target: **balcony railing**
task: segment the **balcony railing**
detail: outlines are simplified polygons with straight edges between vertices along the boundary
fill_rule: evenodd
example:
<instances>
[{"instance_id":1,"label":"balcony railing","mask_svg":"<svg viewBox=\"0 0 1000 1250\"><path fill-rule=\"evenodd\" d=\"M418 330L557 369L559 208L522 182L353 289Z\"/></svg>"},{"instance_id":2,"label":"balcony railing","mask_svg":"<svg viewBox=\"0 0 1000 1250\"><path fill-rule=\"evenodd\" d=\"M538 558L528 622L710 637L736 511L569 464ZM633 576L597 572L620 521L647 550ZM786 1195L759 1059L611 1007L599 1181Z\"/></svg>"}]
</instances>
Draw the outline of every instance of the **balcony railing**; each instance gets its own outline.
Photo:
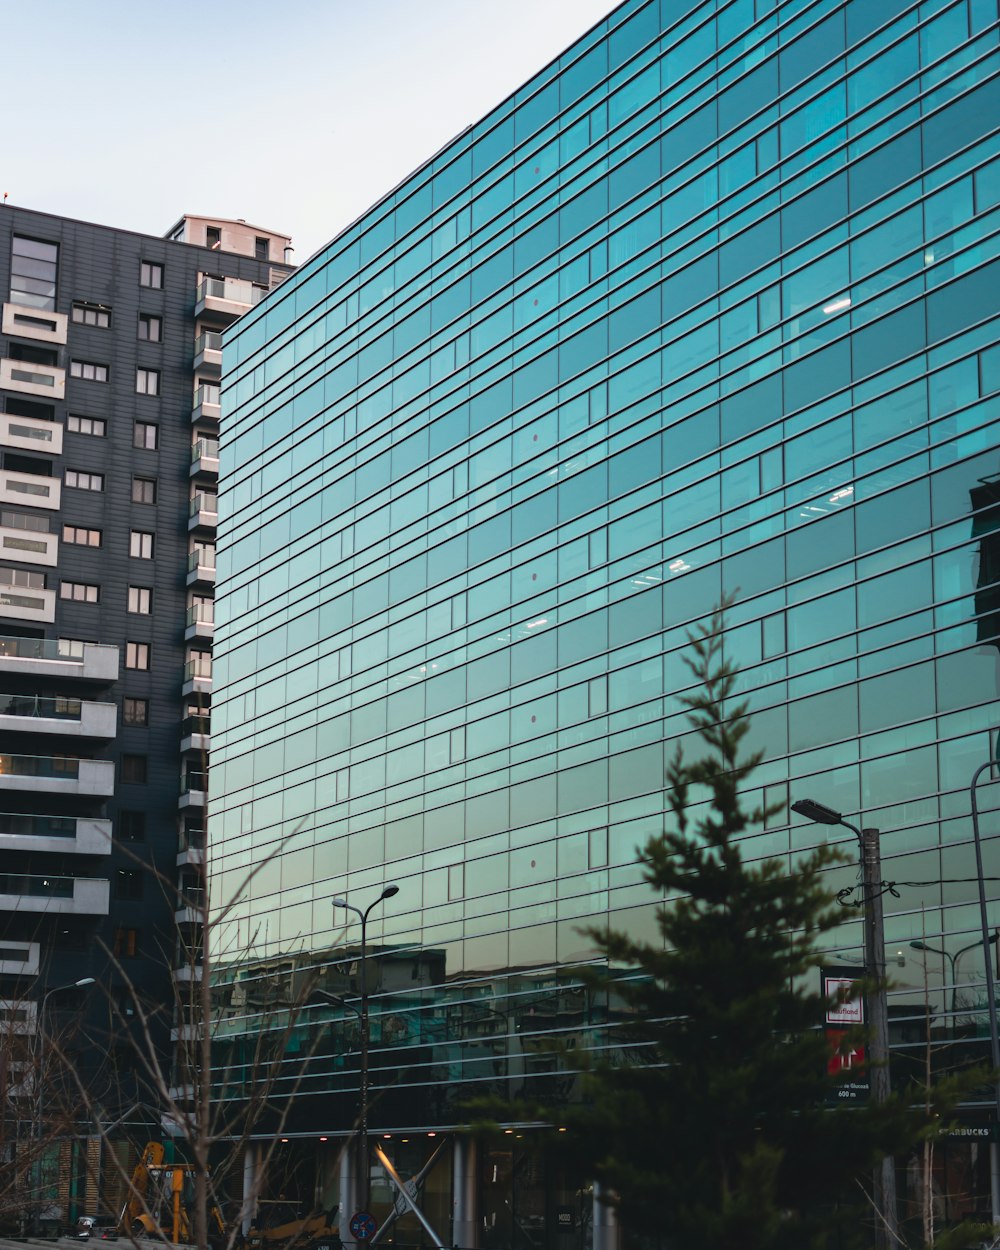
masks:
<instances>
[{"instance_id":1,"label":"balcony railing","mask_svg":"<svg viewBox=\"0 0 1000 1250\"><path fill-rule=\"evenodd\" d=\"M205 568L214 571L216 567L216 561L215 552L211 553L203 551L194 551L189 554L188 565L188 571L192 572L200 568Z\"/></svg>"},{"instance_id":2,"label":"balcony railing","mask_svg":"<svg viewBox=\"0 0 1000 1250\"><path fill-rule=\"evenodd\" d=\"M196 516L202 512L213 514L217 514L218 504L218 496L202 492L198 492L193 495L191 501L189 511L190 516Z\"/></svg>"},{"instance_id":3,"label":"balcony railing","mask_svg":"<svg viewBox=\"0 0 1000 1250\"><path fill-rule=\"evenodd\" d=\"M197 408L206 405L219 405L221 402L221 388L219 385L207 384L203 384L196 388L194 399L194 407Z\"/></svg>"},{"instance_id":4,"label":"balcony railing","mask_svg":"<svg viewBox=\"0 0 1000 1250\"><path fill-rule=\"evenodd\" d=\"M196 462L202 459L217 459L219 455L219 440L203 438L204 439L197 439L192 445L192 452L191 456L192 462Z\"/></svg>"},{"instance_id":5,"label":"balcony railing","mask_svg":"<svg viewBox=\"0 0 1000 1250\"><path fill-rule=\"evenodd\" d=\"M222 334L218 332L207 331L196 337L195 348L195 356L198 356L209 350L221 351L222 347ZM216 386L215 390L219 390Z\"/></svg>"},{"instance_id":6,"label":"balcony railing","mask_svg":"<svg viewBox=\"0 0 1000 1250\"><path fill-rule=\"evenodd\" d=\"M212 658L210 653L206 653L197 659L188 660L184 667L184 680L188 681L198 678L212 678Z\"/></svg>"},{"instance_id":7,"label":"balcony railing","mask_svg":"<svg viewBox=\"0 0 1000 1250\"><path fill-rule=\"evenodd\" d=\"M0 776L18 776L63 779L79 779L81 760L75 757L51 756L37 756L2 753L0 757Z\"/></svg>"},{"instance_id":8,"label":"balcony railing","mask_svg":"<svg viewBox=\"0 0 1000 1250\"><path fill-rule=\"evenodd\" d=\"M57 696L19 695L0 693L0 715L7 715L80 721L82 717L82 703L80 699Z\"/></svg>"},{"instance_id":9,"label":"balcony railing","mask_svg":"<svg viewBox=\"0 0 1000 1250\"><path fill-rule=\"evenodd\" d=\"M0 894L48 898L73 898L75 878L50 875L40 876L0 873Z\"/></svg>"},{"instance_id":10,"label":"balcony railing","mask_svg":"<svg viewBox=\"0 0 1000 1250\"><path fill-rule=\"evenodd\" d=\"M48 815L36 815L21 813L0 813L0 833L14 836L53 837L74 838L77 833L77 819L73 817L64 817Z\"/></svg>"},{"instance_id":11,"label":"balcony railing","mask_svg":"<svg viewBox=\"0 0 1000 1250\"><path fill-rule=\"evenodd\" d=\"M214 601L210 602L197 604L191 606L187 612L187 625L190 626L197 624L214 624Z\"/></svg>"},{"instance_id":12,"label":"balcony railing","mask_svg":"<svg viewBox=\"0 0 1000 1250\"><path fill-rule=\"evenodd\" d=\"M197 289L196 300L199 304L208 299L218 299L250 306L256 305L267 293L266 289L256 286L247 280L214 278L210 277L204 279Z\"/></svg>"},{"instance_id":13,"label":"balcony railing","mask_svg":"<svg viewBox=\"0 0 1000 1250\"><path fill-rule=\"evenodd\" d=\"M16 658L39 659L54 661L62 661L68 664L83 665L83 657L70 657L60 650L60 641L55 639L26 638L7 636L0 636L0 656Z\"/></svg>"}]
</instances>

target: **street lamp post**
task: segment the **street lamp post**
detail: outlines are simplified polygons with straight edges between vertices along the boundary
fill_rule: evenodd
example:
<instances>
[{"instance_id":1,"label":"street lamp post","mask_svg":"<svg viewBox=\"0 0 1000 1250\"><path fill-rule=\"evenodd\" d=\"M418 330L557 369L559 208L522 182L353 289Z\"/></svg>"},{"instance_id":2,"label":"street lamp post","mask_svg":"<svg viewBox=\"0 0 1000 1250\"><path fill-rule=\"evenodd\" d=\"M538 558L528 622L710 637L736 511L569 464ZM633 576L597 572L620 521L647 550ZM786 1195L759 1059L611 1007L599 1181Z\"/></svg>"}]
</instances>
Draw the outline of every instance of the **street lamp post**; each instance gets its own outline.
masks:
<instances>
[{"instance_id":1,"label":"street lamp post","mask_svg":"<svg viewBox=\"0 0 1000 1250\"><path fill-rule=\"evenodd\" d=\"M33 1213L32 1224L34 1233L39 1232L40 1222L42 1179L42 1162L41 1158L43 1131L44 1092L46 1075L45 1014L48 999L56 993L71 989L88 987L96 982L93 977L85 977L74 982L54 987L46 991L41 998L36 1022L37 1054L37 1065L36 1076L38 1083L35 1099L35 1137L36 1155L34 1164L35 1180L35 1207Z\"/></svg>"},{"instance_id":2,"label":"street lamp post","mask_svg":"<svg viewBox=\"0 0 1000 1250\"><path fill-rule=\"evenodd\" d=\"M370 1173L368 1155L369 1031L369 1002L367 976L367 923L370 912L383 901L399 894L399 886L392 884L386 886L378 897L363 911L339 897L332 899L332 905L353 912L361 919L360 993L361 1070L360 1075L360 1121L359 1144L363 1174L363 1209L367 1211L370 1198Z\"/></svg>"},{"instance_id":3,"label":"street lamp post","mask_svg":"<svg viewBox=\"0 0 1000 1250\"><path fill-rule=\"evenodd\" d=\"M997 760L991 760L975 769L970 785L970 801L977 870L978 894L982 940L985 956L985 969L992 1066L995 1076L994 1096L995 1106L994 1138L990 1143L991 1185L991 1206L993 1222L1000 1222L1000 1143L995 1139L1000 1132L1000 1040L998 1028L995 981L990 946L989 923L977 799L977 786L980 776L987 770L997 767Z\"/></svg>"},{"instance_id":4,"label":"street lamp post","mask_svg":"<svg viewBox=\"0 0 1000 1250\"><path fill-rule=\"evenodd\" d=\"M865 960L869 983L866 999L869 1025L870 1081L873 1098L878 1103L886 1102L890 1094L890 1085L884 925L881 885L880 834L876 828L861 828L844 819L840 813L810 799L803 799L791 804L792 810L816 823L848 828L858 837L864 893L864 918ZM894 1159L889 1155L876 1167L874 1180L880 1219L878 1242L894 1249L899 1243Z\"/></svg>"},{"instance_id":5,"label":"street lamp post","mask_svg":"<svg viewBox=\"0 0 1000 1250\"><path fill-rule=\"evenodd\" d=\"M951 969L952 985L951 1001L952 1031L955 1032L955 1019L957 1012L957 966L961 956L969 951L983 946L983 939L975 941L962 948L953 955L943 948L937 948L917 940L909 942L911 949L941 955L949 961ZM988 940L990 945L996 942L999 935L995 934Z\"/></svg>"}]
</instances>

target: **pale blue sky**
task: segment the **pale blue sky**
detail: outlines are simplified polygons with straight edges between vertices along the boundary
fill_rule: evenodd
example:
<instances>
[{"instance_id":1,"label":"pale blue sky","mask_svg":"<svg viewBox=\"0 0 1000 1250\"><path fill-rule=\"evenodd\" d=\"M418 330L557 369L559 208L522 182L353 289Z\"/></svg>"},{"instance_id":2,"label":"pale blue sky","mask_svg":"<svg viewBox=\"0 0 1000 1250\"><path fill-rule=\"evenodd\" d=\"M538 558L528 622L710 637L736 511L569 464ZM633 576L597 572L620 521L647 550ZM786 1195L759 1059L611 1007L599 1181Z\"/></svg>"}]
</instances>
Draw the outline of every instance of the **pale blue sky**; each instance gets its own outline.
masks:
<instances>
[{"instance_id":1,"label":"pale blue sky","mask_svg":"<svg viewBox=\"0 0 1000 1250\"><path fill-rule=\"evenodd\" d=\"M11 111L0 151L0 189L17 205L154 234L164 233L184 212L236 217L293 235L299 264L441 146L499 102L615 6L610 0L195 0L32 0L0 0L0 70Z\"/></svg>"}]
</instances>

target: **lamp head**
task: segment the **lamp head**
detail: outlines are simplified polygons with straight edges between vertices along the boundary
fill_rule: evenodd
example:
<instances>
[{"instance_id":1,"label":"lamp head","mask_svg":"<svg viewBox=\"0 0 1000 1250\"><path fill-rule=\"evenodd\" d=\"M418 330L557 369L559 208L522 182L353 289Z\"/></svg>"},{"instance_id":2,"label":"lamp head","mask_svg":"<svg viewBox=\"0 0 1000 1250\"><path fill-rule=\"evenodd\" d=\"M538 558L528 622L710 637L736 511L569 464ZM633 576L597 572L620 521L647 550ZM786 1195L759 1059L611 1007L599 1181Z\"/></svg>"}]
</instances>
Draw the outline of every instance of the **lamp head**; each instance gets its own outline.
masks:
<instances>
[{"instance_id":1,"label":"lamp head","mask_svg":"<svg viewBox=\"0 0 1000 1250\"><path fill-rule=\"evenodd\" d=\"M75 987L80 988L95 984L95 978L91 977L85 977L75 982Z\"/></svg>"},{"instance_id":2,"label":"lamp head","mask_svg":"<svg viewBox=\"0 0 1000 1250\"><path fill-rule=\"evenodd\" d=\"M345 908L348 906L346 899L340 897L336 897L331 900L332 906L336 907Z\"/></svg>"},{"instance_id":3,"label":"lamp head","mask_svg":"<svg viewBox=\"0 0 1000 1250\"><path fill-rule=\"evenodd\" d=\"M931 949L922 941L914 940L909 942L909 946L915 950L924 951L928 951Z\"/></svg>"},{"instance_id":4,"label":"lamp head","mask_svg":"<svg viewBox=\"0 0 1000 1250\"><path fill-rule=\"evenodd\" d=\"M387 899L393 897L399 893L399 887L395 884L390 884L385 887L380 896L380 900Z\"/></svg>"},{"instance_id":5,"label":"lamp head","mask_svg":"<svg viewBox=\"0 0 1000 1250\"><path fill-rule=\"evenodd\" d=\"M792 803L790 808L798 814L815 823L830 825L839 825L843 823L841 814L826 806L809 799L803 799Z\"/></svg>"}]
</instances>

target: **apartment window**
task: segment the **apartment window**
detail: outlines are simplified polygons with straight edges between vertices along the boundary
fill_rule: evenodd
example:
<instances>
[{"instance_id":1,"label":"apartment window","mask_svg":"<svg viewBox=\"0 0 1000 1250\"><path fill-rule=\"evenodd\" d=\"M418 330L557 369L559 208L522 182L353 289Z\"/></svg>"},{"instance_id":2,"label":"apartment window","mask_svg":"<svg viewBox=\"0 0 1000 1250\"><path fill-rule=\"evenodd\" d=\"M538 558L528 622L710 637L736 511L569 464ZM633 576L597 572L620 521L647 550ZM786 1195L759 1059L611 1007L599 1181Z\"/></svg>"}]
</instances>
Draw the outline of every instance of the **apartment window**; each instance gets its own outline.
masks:
<instances>
[{"instance_id":1,"label":"apartment window","mask_svg":"<svg viewBox=\"0 0 1000 1250\"><path fill-rule=\"evenodd\" d=\"M65 638L59 638L57 641L57 652L60 657L76 659L82 659L84 654L84 647L89 644L84 640Z\"/></svg>"},{"instance_id":2,"label":"apartment window","mask_svg":"<svg viewBox=\"0 0 1000 1250\"><path fill-rule=\"evenodd\" d=\"M105 437L108 423L103 419L86 417L68 413L66 420L66 431L97 437Z\"/></svg>"},{"instance_id":3,"label":"apartment window","mask_svg":"<svg viewBox=\"0 0 1000 1250\"><path fill-rule=\"evenodd\" d=\"M259 236L255 238L255 259L259 261L267 261L269 257L270 242L268 238Z\"/></svg>"},{"instance_id":4,"label":"apartment window","mask_svg":"<svg viewBox=\"0 0 1000 1250\"><path fill-rule=\"evenodd\" d=\"M140 286L155 289L163 289L163 264L142 261L140 265Z\"/></svg>"},{"instance_id":5,"label":"apartment window","mask_svg":"<svg viewBox=\"0 0 1000 1250\"><path fill-rule=\"evenodd\" d=\"M162 319L158 316L140 313L138 319L138 339L142 341L160 342L162 338Z\"/></svg>"},{"instance_id":6,"label":"apartment window","mask_svg":"<svg viewBox=\"0 0 1000 1250\"><path fill-rule=\"evenodd\" d=\"M151 614L151 589L143 587L128 586L127 610L131 613L146 615Z\"/></svg>"},{"instance_id":7,"label":"apartment window","mask_svg":"<svg viewBox=\"0 0 1000 1250\"><path fill-rule=\"evenodd\" d=\"M156 480L142 477L132 477L132 502L143 504L156 504Z\"/></svg>"},{"instance_id":8,"label":"apartment window","mask_svg":"<svg viewBox=\"0 0 1000 1250\"><path fill-rule=\"evenodd\" d=\"M221 228L213 226L206 226L206 246L216 250L221 247L222 235Z\"/></svg>"},{"instance_id":9,"label":"apartment window","mask_svg":"<svg viewBox=\"0 0 1000 1250\"><path fill-rule=\"evenodd\" d=\"M123 701L123 721L125 725L136 727L147 727L149 722L149 699L130 697L126 696Z\"/></svg>"},{"instance_id":10,"label":"apartment window","mask_svg":"<svg viewBox=\"0 0 1000 1250\"><path fill-rule=\"evenodd\" d=\"M113 955L117 958L133 957L137 954L138 944L138 930L134 928L117 927L115 931L113 949ZM127 1053L127 1048L123 1048L123 1053Z\"/></svg>"},{"instance_id":11,"label":"apartment window","mask_svg":"<svg viewBox=\"0 0 1000 1250\"><path fill-rule=\"evenodd\" d=\"M102 383L108 383L108 366L103 364L75 359L70 361L70 377Z\"/></svg>"},{"instance_id":12,"label":"apartment window","mask_svg":"<svg viewBox=\"0 0 1000 1250\"><path fill-rule=\"evenodd\" d=\"M148 757L143 754L122 754L121 759L121 777L123 782L133 784L146 784L148 773Z\"/></svg>"},{"instance_id":13,"label":"apartment window","mask_svg":"<svg viewBox=\"0 0 1000 1250\"><path fill-rule=\"evenodd\" d=\"M10 297L12 303L48 311L55 309L58 248L55 244L14 235L12 242Z\"/></svg>"},{"instance_id":14,"label":"apartment window","mask_svg":"<svg viewBox=\"0 0 1000 1250\"><path fill-rule=\"evenodd\" d=\"M144 842L146 830L145 821L145 815L144 811L122 810L118 813L117 825L119 841L136 842Z\"/></svg>"},{"instance_id":15,"label":"apartment window","mask_svg":"<svg viewBox=\"0 0 1000 1250\"><path fill-rule=\"evenodd\" d=\"M95 547L102 547L102 530L80 527L63 524L62 539L65 543Z\"/></svg>"},{"instance_id":16,"label":"apartment window","mask_svg":"<svg viewBox=\"0 0 1000 1250\"><path fill-rule=\"evenodd\" d=\"M60 585L60 599L91 603L97 603L100 599L100 586L95 584L75 582L63 580Z\"/></svg>"},{"instance_id":17,"label":"apartment window","mask_svg":"<svg viewBox=\"0 0 1000 1250\"><path fill-rule=\"evenodd\" d=\"M110 328L111 320L111 309L105 305L79 301L72 304L72 319L74 323L103 328Z\"/></svg>"},{"instance_id":18,"label":"apartment window","mask_svg":"<svg viewBox=\"0 0 1000 1250\"><path fill-rule=\"evenodd\" d=\"M158 426L152 423L135 421L133 431L133 446L142 449L156 450L158 446Z\"/></svg>"},{"instance_id":19,"label":"apartment window","mask_svg":"<svg viewBox=\"0 0 1000 1250\"><path fill-rule=\"evenodd\" d=\"M115 871L113 887L113 894L116 900L134 901L141 900L143 891L143 875L141 870L120 868Z\"/></svg>"},{"instance_id":20,"label":"apartment window","mask_svg":"<svg viewBox=\"0 0 1000 1250\"><path fill-rule=\"evenodd\" d=\"M154 396L159 395L160 385L160 374L158 370L138 368L136 372L136 393Z\"/></svg>"},{"instance_id":21,"label":"apartment window","mask_svg":"<svg viewBox=\"0 0 1000 1250\"><path fill-rule=\"evenodd\" d=\"M152 559L154 550L154 533L132 530L130 534L130 540L129 553L131 557L142 559Z\"/></svg>"},{"instance_id":22,"label":"apartment window","mask_svg":"<svg viewBox=\"0 0 1000 1250\"><path fill-rule=\"evenodd\" d=\"M73 487L79 489L99 492L104 490L104 475L100 474L67 469L64 480L67 487Z\"/></svg>"},{"instance_id":23,"label":"apartment window","mask_svg":"<svg viewBox=\"0 0 1000 1250\"><path fill-rule=\"evenodd\" d=\"M32 364L38 364L50 368L58 367L58 354L54 349L33 344L10 343L7 353L9 359Z\"/></svg>"},{"instance_id":24,"label":"apartment window","mask_svg":"<svg viewBox=\"0 0 1000 1250\"><path fill-rule=\"evenodd\" d=\"M148 671L150 667L150 647L148 643L127 641L126 646L125 668L133 670Z\"/></svg>"}]
</instances>

